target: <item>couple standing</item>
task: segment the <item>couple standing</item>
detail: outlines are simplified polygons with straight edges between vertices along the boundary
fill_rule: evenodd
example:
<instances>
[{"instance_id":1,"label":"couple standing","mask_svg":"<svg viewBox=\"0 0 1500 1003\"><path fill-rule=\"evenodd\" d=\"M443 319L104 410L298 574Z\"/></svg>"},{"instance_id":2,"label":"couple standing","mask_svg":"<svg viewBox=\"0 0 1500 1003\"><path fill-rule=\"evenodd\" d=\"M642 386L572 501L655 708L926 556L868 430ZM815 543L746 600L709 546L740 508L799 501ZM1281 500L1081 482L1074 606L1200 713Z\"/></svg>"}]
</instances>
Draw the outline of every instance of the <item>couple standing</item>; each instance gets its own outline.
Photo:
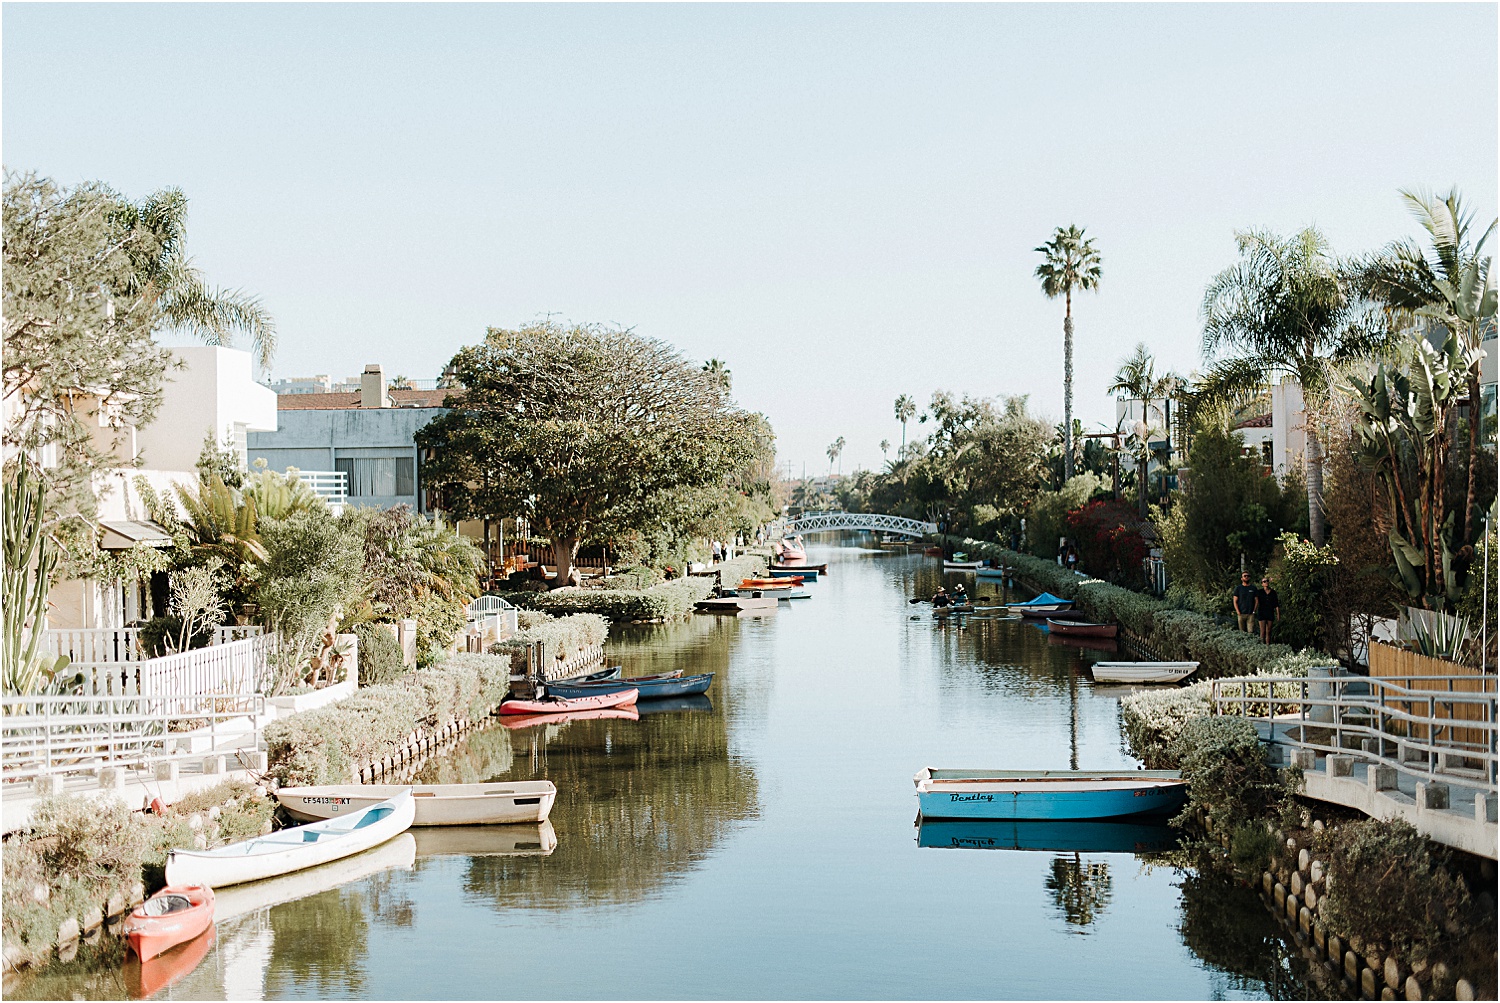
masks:
<instances>
[{"instance_id":1,"label":"couple standing","mask_svg":"<svg viewBox=\"0 0 1500 1003\"><path fill-rule=\"evenodd\" d=\"M1251 584L1249 572L1242 572L1240 585L1235 588L1233 594L1233 604L1237 617L1239 629L1254 634L1258 624L1261 640L1267 644L1271 643L1271 629L1274 622L1279 619L1280 602L1268 576L1262 578L1259 590Z\"/></svg>"}]
</instances>

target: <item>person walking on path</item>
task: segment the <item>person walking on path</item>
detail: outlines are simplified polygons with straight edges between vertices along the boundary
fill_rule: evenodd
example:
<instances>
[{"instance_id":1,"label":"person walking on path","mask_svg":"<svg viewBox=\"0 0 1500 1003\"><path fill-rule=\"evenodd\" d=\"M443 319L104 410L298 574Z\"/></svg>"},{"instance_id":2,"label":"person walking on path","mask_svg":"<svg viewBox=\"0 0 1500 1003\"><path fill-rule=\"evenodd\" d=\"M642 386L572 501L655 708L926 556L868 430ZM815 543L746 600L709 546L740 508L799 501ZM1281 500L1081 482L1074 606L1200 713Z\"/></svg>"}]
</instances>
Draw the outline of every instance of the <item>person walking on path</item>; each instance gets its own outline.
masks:
<instances>
[{"instance_id":1,"label":"person walking on path","mask_svg":"<svg viewBox=\"0 0 1500 1003\"><path fill-rule=\"evenodd\" d=\"M1280 604L1278 595L1272 587L1268 576L1261 581L1261 589L1255 593L1254 610L1262 642L1270 645L1272 625L1279 619Z\"/></svg>"},{"instance_id":2,"label":"person walking on path","mask_svg":"<svg viewBox=\"0 0 1500 1003\"><path fill-rule=\"evenodd\" d=\"M1254 619L1257 590L1250 582L1250 572L1242 572L1240 585L1235 588L1233 594L1233 602L1234 610L1238 620L1238 629L1245 632L1254 633Z\"/></svg>"}]
</instances>

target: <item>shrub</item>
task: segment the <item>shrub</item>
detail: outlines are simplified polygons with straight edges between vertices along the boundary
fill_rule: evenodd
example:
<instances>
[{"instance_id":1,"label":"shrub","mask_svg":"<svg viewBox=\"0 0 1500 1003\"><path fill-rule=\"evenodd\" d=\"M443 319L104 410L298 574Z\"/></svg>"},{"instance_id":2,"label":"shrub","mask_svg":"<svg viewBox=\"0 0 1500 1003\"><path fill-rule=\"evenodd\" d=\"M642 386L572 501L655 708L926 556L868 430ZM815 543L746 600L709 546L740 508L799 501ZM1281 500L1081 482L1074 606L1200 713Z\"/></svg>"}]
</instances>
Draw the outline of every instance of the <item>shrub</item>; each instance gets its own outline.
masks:
<instances>
[{"instance_id":1,"label":"shrub","mask_svg":"<svg viewBox=\"0 0 1500 1003\"><path fill-rule=\"evenodd\" d=\"M1361 819L1340 826L1323 834L1321 848L1327 853L1328 879L1321 913L1332 929L1361 938L1369 945L1411 957L1430 955L1461 931L1470 907L1470 894L1464 882L1450 869L1447 852L1437 849L1405 820Z\"/></svg>"},{"instance_id":2,"label":"shrub","mask_svg":"<svg viewBox=\"0 0 1500 1003\"><path fill-rule=\"evenodd\" d=\"M1333 648L1339 643L1341 631L1336 627L1331 636L1325 634L1322 612L1328 608L1326 596L1338 573L1339 558L1331 548L1319 548L1292 533L1283 533L1280 538L1282 552L1277 566L1273 566L1273 586L1277 588L1281 602L1280 617L1273 629L1273 635L1286 643L1301 647L1318 646Z\"/></svg>"},{"instance_id":3,"label":"shrub","mask_svg":"<svg viewBox=\"0 0 1500 1003\"><path fill-rule=\"evenodd\" d=\"M605 587L565 587L542 593L509 594L505 597L518 606L561 616L588 613L619 621L671 619L690 613L696 603L707 597L713 586L713 578L698 576L661 581L659 573L647 570L626 576L622 581L606 583ZM742 578L758 576L766 570L765 558L755 555L747 555L717 565L721 579L726 586L737 585ZM657 583L644 588L628 587L649 577Z\"/></svg>"},{"instance_id":4,"label":"shrub","mask_svg":"<svg viewBox=\"0 0 1500 1003\"><path fill-rule=\"evenodd\" d=\"M1171 747L1171 755L1177 759L1188 786L1189 801L1179 823L1201 810L1216 831L1230 832L1237 826L1254 820L1268 818L1288 800L1295 786L1285 781L1271 763L1253 725L1241 718L1214 716L1194 718L1185 723Z\"/></svg>"},{"instance_id":5,"label":"shrub","mask_svg":"<svg viewBox=\"0 0 1500 1003\"><path fill-rule=\"evenodd\" d=\"M380 624L360 623L350 629L358 639L358 661L360 686L377 685L393 681L406 671L401 647L390 631Z\"/></svg>"},{"instance_id":6,"label":"shrub","mask_svg":"<svg viewBox=\"0 0 1500 1003\"><path fill-rule=\"evenodd\" d=\"M1140 530L1143 522L1132 507L1113 500L1095 500L1067 513L1065 520L1069 537L1075 542L1082 565L1090 573L1117 583L1143 580L1142 562L1149 552Z\"/></svg>"},{"instance_id":7,"label":"shrub","mask_svg":"<svg viewBox=\"0 0 1500 1003\"><path fill-rule=\"evenodd\" d=\"M1120 698L1122 728L1130 752L1142 761L1147 769L1175 769L1181 764L1172 751L1175 741L1188 721L1208 715L1211 711L1209 696L1210 684L1203 682L1180 688L1145 690Z\"/></svg>"},{"instance_id":8,"label":"shrub","mask_svg":"<svg viewBox=\"0 0 1500 1003\"><path fill-rule=\"evenodd\" d=\"M60 796L44 799L34 807L29 841L38 849L38 860L46 873L67 875L89 883L100 883L139 871L144 845L129 809L118 798L89 799L77 797Z\"/></svg>"}]
</instances>

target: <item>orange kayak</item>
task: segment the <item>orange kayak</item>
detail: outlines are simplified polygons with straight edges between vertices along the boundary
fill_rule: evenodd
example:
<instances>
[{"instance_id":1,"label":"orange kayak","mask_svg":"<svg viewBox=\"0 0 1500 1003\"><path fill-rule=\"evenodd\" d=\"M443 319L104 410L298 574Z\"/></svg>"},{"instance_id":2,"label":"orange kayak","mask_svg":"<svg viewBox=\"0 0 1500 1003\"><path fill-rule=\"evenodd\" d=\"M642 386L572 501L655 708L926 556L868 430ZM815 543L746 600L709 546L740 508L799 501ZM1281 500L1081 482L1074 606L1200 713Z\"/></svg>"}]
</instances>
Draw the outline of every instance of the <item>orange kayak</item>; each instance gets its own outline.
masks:
<instances>
[{"instance_id":1,"label":"orange kayak","mask_svg":"<svg viewBox=\"0 0 1500 1003\"><path fill-rule=\"evenodd\" d=\"M125 921L124 932L130 947L141 960L148 960L177 945L198 937L212 925L215 903L213 892L205 885L167 886L133 910Z\"/></svg>"},{"instance_id":2,"label":"orange kayak","mask_svg":"<svg viewBox=\"0 0 1500 1003\"><path fill-rule=\"evenodd\" d=\"M803 582L802 576L759 579L743 579L740 585L740 589L757 589L761 590L780 589L789 589Z\"/></svg>"},{"instance_id":3,"label":"orange kayak","mask_svg":"<svg viewBox=\"0 0 1500 1003\"><path fill-rule=\"evenodd\" d=\"M529 700L511 699L502 702L499 708L500 715L555 714L596 710L635 704L639 690L633 689L575 698L562 698L550 697Z\"/></svg>"}]
</instances>

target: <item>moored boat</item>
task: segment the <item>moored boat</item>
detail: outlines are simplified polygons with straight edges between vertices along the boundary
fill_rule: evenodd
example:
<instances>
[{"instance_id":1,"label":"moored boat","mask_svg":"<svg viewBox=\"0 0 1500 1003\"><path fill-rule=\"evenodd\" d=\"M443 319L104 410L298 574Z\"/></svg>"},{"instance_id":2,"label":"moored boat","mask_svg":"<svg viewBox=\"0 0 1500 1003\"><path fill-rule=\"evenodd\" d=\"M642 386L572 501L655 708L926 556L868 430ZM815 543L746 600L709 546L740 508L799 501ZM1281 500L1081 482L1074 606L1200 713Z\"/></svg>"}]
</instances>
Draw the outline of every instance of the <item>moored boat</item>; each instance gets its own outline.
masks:
<instances>
[{"instance_id":1,"label":"moored boat","mask_svg":"<svg viewBox=\"0 0 1500 1003\"><path fill-rule=\"evenodd\" d=\"M172 849L167 856L166 877L170 885L204 884L215 887L253 881L311 867L360 852L390 839L410 828L416 810L409 789L402 789L396 796L351 814L287 829L209 850Z\"/></svg>"},{"instance_id":2,"label":"moored boat","mask_svg":"<svg viewBox=\"0 0 1500 1003\"><path fill-rule=\"evenodd\" d=\"M792 600L811 599L813 594L805 590L792 590L775 593L778 600L789 602Z\"/></svg>"},{"instance_id":3,"label":"moored boat","mask_svg":"<svg viewBox=\"0 0 1500 1003\"><path fill-rule=\"evenodd\" d=\"M754 578L743 579L737 587L741 590L776 590L791 589L802 583L801 577L785 577L783 578L768 578L764 579Z\"/></svg>"},{"instance_id":4,"label":"moored boat","mask_svg":"<svg viewBox=\"0 0 1500 1003\"><path fill-rule=\"evenodd\" d=\"M944 769L927 768L914 776L922 818L1017 819L1093 819L1176 813L1186 802L1186 784L1178 771L1113 771L1099 772Z\"/></svg>"},{"instance_id":5,"label":"moored boat","mask_svg":"<svg viewBox=\"0 0 1500 1003\"><path fill-rule=\"evenodd\" d=\"M1074 601L1061 598L1045 592L1030 600L1020 603L1012 603L1007 605L1006 610L1023 615L1034 614L1048 614L1073 609Z\"/></svg>"},{"instance_id":6,"label":"moored boat","mask_svg":"<svg viewBox=\"0 0 1500 1003\"><path fill-rule=\"evenodd\" d=\"M584 684L547 684L548 693L566 698L574 698L602 692L611 692L617 688L634 687L638 692L638 700L646 700L697 695L707 691L712 682L713 673L672 678L650 679L628 678L615 681L606 681Z\"/></svg>"},{"instance_id":7,"label":"moored boat","mask_svg":"<svg viewBox=\"0 0 1500 1003\"><path fill-rule=\"evenodd\" d=\"M1063 636L1102 638L1116 638L1119 630L1118 624L1108 624L1066 620L1050 617L1046 620L1049 630L1054 633Z\"/></svg>"},{"instance_id":8,"label":"moored boat","mask_svg":"<svg viewBox=\"0 0 1500 1003\"><path fill-rule=\"evenodd\" d=\"M593 681L619 678L623 671L623 666L614 666L569 679L568 681L577 682Z\"/></svg>"},{"instance_id":9,"label":"moored boat","mask_svg":"<svg viewBox=\"0 0 1500 1003\"><path fill-rule=\"evenodd\" d=\"M619 690L595 693L572 699L549 696L538 699L508 699L501 703L499 710L500 715L556 714L607 709L634 703L638 694L634 687Z\"/></svg>"},{"instance_id":10,"label":"moored boat","mask_svg":"<svg viewBox=\"0 0 1500 1003\"><path fill-rule=\"evenodd\" d=\"M142 961L146 961L178 945L202 935L214 923L215 897L210 887L199 884L188 885L168 885L133 909L123 924L123 932L130 947Z\"/></svg>"},{"instance_id":11,"label":"moored boat","mask_svg":"<svg viewBox=\"0 0 1500 1003\"><path fill-rule=\"evenodd\" d=\"M1004 567L997 567L981 566L975 570L976 576L980 578L1002 579L1009 576L1009 572Z\"/></svg>"},{"instance_id":12,"label":"moored boat","mask_svg":"<svg viewBox=\"0 0 1500 1003\"><path fill-rule=\"evenodd\" d=\"M546 820L558 792L553 782L544 780L467 784L412 785L410 790L415 803L413 826L497 824L537 822ZM297 820L313 821L339 816L371 806L407 788L398 786L349 784L280 789L275 793L283 808Z\"/></svg>"},{"instance_id":13,"label":"moored boat","mask_svg":"<svg viewBox=\"0 0 1500 1003\"><path fill-rule=\"evenodd\" d=\"M778 572L782 572L790 574L810 574L814 576L828 574L829 565L825 563L814 565L802 563L793 566L773 564L769 565L768 571L773 575Z\"/></svg>"},{"instance_id":14,"label":"moored boat","mask_svg":"<svg viewBox=\"0 0 1500 1003\"><path fill-rule=\"evenodd\" d=\"M931 556L943 556L943 548L940 546L928 546L923 549L924 555Z\"/></svg>"},{"instance_id":15,"label":"moored boat","mask_svg":"<svg viewBox=\"0 0 1500 1003\"><path fill-rule=\"evenodd\" d=\"M1191 675L1201 663L1194 661L1175 662L1095 662L1091 667L1094 681L1108 683L1168 684L1179 682Z\"/></svg>"},{"instance_id":16,"label":"moored boat","mask_svg":"<svg viewBox=\"0 0 1500 1003\"><path fill-rule=\"evenodd\" d=\"M981 567L983 562L979 561L969 561L943 560L943 571L975 571Z\"/></svg>"},{"instance_id":17,"label":"moored boat","mask_svg":"<svg viewBox=\"0 0 1500 1003\"><path fill-rule=\"evenodd\" d=\"M703 600L694 605L699 612L720 613L737 613L743 611L776 610L778 600L775 592L763 592L759 590L745 590L745 594L737 593Z\"/></svg>"},{"instance_id":18,"label":"moored boat","mask_svg":"<svg viewBox=\"0 0 1500 1003\"><path fill-rule=\"evenodd\" d=\"M1036 621L1056 620L1073 621L1087 621L1087 615L1084 611L1068 608L1052 610L1044 608L1025 608L1017 611L1012 608L1011 612L1018 612L1024 618Z\"/></svg>"}]
</instances>

